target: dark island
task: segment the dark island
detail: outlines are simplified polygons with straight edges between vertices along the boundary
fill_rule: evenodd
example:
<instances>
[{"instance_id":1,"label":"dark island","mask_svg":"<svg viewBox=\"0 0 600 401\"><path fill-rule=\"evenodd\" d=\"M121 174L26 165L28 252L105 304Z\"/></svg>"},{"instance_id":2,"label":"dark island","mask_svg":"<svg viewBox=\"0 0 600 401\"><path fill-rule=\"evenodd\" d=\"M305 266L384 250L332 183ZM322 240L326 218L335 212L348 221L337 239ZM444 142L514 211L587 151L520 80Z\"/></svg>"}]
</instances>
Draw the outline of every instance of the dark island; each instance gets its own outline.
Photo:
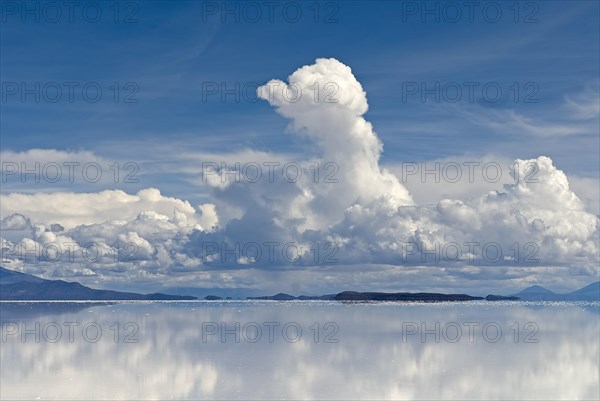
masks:
<instances>
[{"instance_id":1,"label":"dark island","mask_svg":"<svg viewBox=\"0 0 600 401\"><path fill-rule=\"evenodd\" d=\"M337 294L333 294L318 296L313 296L301 295L297 297L284 293L280 293L270 296L264 296L248 297L245 299L252 300L275 300L279 301L296 300L334 300Z\"/></svg>"},{"instance_id":2,"label":"dark island","mask_svg":"<svg viewBox=\"0 0 600 401\"><path fill-rule=\"evenodd\" d=\"M250 300L269 300L280 301L303 300L333 300L347 302L378 301L424 302L453 302L479 300L497 301L502 300L517 300L520 298L514 297L506 297L494 295L489 295L485 298L463 294L420 293L411 293L405 292L399 293L365 292L345 291L340 293L318 296L310 296L302 295L297 297L284 293L280 293L270 296L264 296L246 297Z\"/></svg>"},{"instance_id":3,"label":"dark island","mask_svg":"<svg viewBox=\"0 0 600 401\"><path fill-rule=\"evenodd\" d=\"M271 296L246 297L248 298L246 299L253 300L275 300L282 301L290 300L294 300L298 299L294 296L288 294L282 293L278 293L278 294Z\"/></svg>"},{"instance_id":4,"label":"dark island","mask_svg":"<svg viewBox=\"0 0 600 401\"><path fill-rule=\"evenodd\" d=\"M520 298L515 296L507 296L495 295L491 294L487 296L484 298L488 301L513 301L520 300Z\"/></svg>"},{"instance_id":5,"label":"dark island","mask_svg":"<svg viewBox=\"0 0 600 401\"><path fill-rule=\"evenodd\" d=\"M335 295L335 300L342 301L393 301L416 302L447 302L481 300L485 298L472 296L464 294L452 294L430 293L409 293L405 292L399 293L362 292L345 291Z\"/></svg>"}]
</instances>

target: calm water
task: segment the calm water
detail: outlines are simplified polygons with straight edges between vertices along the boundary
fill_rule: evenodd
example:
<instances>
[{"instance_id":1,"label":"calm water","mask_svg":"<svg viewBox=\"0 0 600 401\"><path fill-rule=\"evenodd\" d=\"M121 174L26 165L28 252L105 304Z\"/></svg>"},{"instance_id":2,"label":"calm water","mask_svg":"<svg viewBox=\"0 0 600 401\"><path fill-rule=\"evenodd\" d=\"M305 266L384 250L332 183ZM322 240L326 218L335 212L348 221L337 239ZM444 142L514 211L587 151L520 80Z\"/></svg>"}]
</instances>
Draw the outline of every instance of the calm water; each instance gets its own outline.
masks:
<instances>
[{"instance_id":1,"label":"calm water","mask_svg":"<svg viewBox=\"0 0 600 401\"><path fill-rule=\"evenodd\" d=\"M0 358L0 399L384 399L599 399L600 303L501 303L481 302L434 304L303 302L231 301L227 302L189 302L93 304L80 303L26 304L1 303L2 340Z\"/></svg>"}]
</instances>

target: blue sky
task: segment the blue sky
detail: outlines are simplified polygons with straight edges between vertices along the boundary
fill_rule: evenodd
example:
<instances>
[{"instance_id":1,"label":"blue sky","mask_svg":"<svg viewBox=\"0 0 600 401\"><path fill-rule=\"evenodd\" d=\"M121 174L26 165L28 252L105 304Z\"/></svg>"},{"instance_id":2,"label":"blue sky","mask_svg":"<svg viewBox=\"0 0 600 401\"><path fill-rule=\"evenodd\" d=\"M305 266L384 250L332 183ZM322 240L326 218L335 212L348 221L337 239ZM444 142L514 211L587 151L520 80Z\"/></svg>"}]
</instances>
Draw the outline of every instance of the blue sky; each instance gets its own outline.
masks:
<instances>
[{"instance_id":1,"label":"blue sky","mask_svg":"<svg viewBox=\"0 0 600 401\"><path fill-rule=\"evenodd\" d=\"M2 79L1 148L12 155L34 149L51 149L61 152L89 152L101 159L139 164L138 183L24 184L12 181L3 184L2 194L63 191L94 192L106 189L121 189L130 194L147 187L159 188L162 195L190 201L193 205L210 200L210 190L189 183L198 178L180 168L209 155L222 155L251 150L299 158L315 154L314 143L285 133L288 123L264 100L228 97L222 102L218 93L203 99L203 88L212 83L261 85L272 79L285 80L296 68L314 63L316 58L335 58L349 67L366 92L370 110L365 115L384 145L380 164L395 172L400 163L439 160L477 160L488 157L499 160L532 159L544 154L569 176L577 194L593 209L598 203L599 154L598 93L600 64L599 3L594 1L480 2L470 18L464 2L455 2L463 17L452 23L453 9L445 2L344 1L319 3L316 23L314 2L277 2L272 23L264 2L253 2L263 13L258 22L249 21L253 14L243 14L248 2L228 2L226 7L243 10L238 23L232 14L221 15L222 2L182 1L120 2L118 22L114 23L115 2L96 2L103 14L95 24L87 21L79 8L74 11L74 21L69 23L65 6L61 6L62 21L50 23L45 2L27 2L34 14L20 15L24 2L2 2L0 67ZM37 81L42 86L55 82L63 89L63 98L52 104L43 96L38 104L30 94L22 101L18 94L10 93L15 84L33 87ZM437 83L462 88L462 98L455 103L443 95L438 103L433 95L407 94L408 86L414 83L433 89ZM82 97L81 87L90 82L102 89L102 99L94 103ZM491 102L480 89L490 83L502 90L502 97ZM294 6L302 11L302 17L295 24L286 19L281 9ZM67 99L65 82L78 83L72 103ZM465 83L475 83L474 99L468 99ZM441 14L420 14L425 5ZM123 103L128 93L135 102ZM502 14L492 23L497 9Z\"/></svg>"},{"instance_id":2,"label":"blue sky","mask_svg":"<svg viewBox=\"0 0 600 401\"><path fill-rule=\"evenodd\" d=\"M77 95L74 103L19 103L12 96L3 103L2 140L3 149L19 150L50 145L58 149L91 149L99 153L122 150L121 144L128 143L127 153L154 154L168 136L168 141L202 149L221 150L251 145L264 150L296 150L287 138L278 135L286 124L263 102L221 102L217 95L202 103L201 82L262 83L274 77L285 77L294 69L319 57L334 57L351 67L367 92L370 105L369 118L385 145L384 160L420 161L468 152L483 153L495 150L506 155L524 157L544 153L558 159L565 170L590 175L597 173L595 146L581 146L589 151L574 158L563 150L564 141L581 143L581 138L540 141L517 132L491 133L451 112L435 109L432 96L424 105L416 96L402 102L402 83L498 82L507 96L514 81L520 84L523 98L528 92L521 87L531 81L539 87L538 104L509 101L481 105L488 109L511 109L551 125L565 96L580 93L588 85L598 85L598 3L591 1L559 2L551 1L535 2L539 10L521 8L521 20L532 11L537 23L513 23L514 14L507 4L501 2L503 15L498 23L487 22L476 8L472 24L466 16L458 23L449 23L442 13L439 23L430 15L423 24L419 15L402 13L410 2L336 2L335 23L314 22L310 3L302 3L303 16L298 23L287 23L279 12L270 24L266 15L256 24L229 16L225 23L219 23L219 15L204 15L201 1L173 2L136 2L138 9L131 8L137 22L114 24L109 6L103 6L103 18L97 23L88 23L75 12L75 23L21 23L19 16L7 15L2 27L2 74L4 82L99 82L105 97L98 103L88 103ZM135 82L139 87L136 104L113 103L108 87L114 82ZM424 133L417 127L434 119L440 121L434 132ZM322 7L322 19L335 9ZM460 101L458 107L479 105ZM586 144L599 144L596 137Z\"/></svg>"}]
</instances>

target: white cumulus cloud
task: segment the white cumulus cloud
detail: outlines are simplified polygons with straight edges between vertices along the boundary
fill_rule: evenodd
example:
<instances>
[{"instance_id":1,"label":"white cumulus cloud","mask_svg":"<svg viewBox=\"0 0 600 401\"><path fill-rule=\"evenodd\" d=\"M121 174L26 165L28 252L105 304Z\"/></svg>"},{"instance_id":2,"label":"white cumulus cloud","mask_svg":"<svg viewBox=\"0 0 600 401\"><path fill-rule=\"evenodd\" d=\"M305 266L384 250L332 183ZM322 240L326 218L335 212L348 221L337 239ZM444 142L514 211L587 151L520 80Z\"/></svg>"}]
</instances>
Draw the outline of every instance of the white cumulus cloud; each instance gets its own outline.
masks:
<instances>
[{"instance_id":1,"label":"white cumulus cloud","mask_svg":"<svg viewBox=\"0 0 600 401\"><path fill-rule=\"evenodd\" d=\"M287 264L281 253L267 262L256 255L239 253L235 245L293 242L299 246L302 265L316 264L312 244L331 245L340 266L369 264L371 273L374 265L424 265L443 266L497 265L506 267L579 266L594 274L598 259L599 220L572 190L566 175L546 156L513 162L512 178L499 181L496 186L485 183L480 194L469 192L468 198L452 199L457 190L433 203L417 204L398 176L379 165L384 146L364 116L368 109L366 93L349 67L334 59L317 59L315 63L299 68L284 81L272 80L258 89L258 95L289 121L288 132L311 145L312 154L294 162L293 179L281 174L254 182L216 171L204 183L212 197L211 202L195 207L185 200L164 196L158 189L150 188L131 194L116 189L93 193L71 193L67 192L2 195L2 227L33 227L31 236L20 241L27 246L74 242L83 249L88 243L95 243L108 254L125 245L136 251L125 254L130 258L105 259L112 274L123 270L130 278L161 279L170 273L210 268L220 258L205 253L203 243L226 244L234 253L229 264L242 268ZM97 275L104 275L102 263L86 261L81 250L80 262ZM529 169L533 164L536 169L535 177L513 173ZM262 163L277 157L259 152ZM236 274L230 273L226 285L234 285ZM3 241L3 247L14 247L18 242ZM289 157L281 157L278 168L290 161Z\"/></svg>"}]
</instances>

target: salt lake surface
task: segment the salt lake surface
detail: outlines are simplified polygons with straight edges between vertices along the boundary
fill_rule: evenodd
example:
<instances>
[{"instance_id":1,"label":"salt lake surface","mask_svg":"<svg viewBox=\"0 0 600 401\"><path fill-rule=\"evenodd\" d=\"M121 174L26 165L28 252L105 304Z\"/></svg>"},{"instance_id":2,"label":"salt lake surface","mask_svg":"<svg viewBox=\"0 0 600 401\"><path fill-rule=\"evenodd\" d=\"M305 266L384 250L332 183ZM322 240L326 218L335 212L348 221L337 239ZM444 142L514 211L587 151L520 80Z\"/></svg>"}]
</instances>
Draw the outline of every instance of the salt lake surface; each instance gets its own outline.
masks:
<instances>
[{"instance_id":1,"label":"salt lake surface","mask_svg":"<svg viewBox=\"0 0 600 401\"><path fill-rule=\"evenodd\" d=\"M2 338L0 357L0 399L263 399L402 399L600 399L600 303L469 302L459 303L345 303L322 301L199 301L195 302L134 302L107 304L75 303L0 303Z\"/></svg>"}]
</instances>

